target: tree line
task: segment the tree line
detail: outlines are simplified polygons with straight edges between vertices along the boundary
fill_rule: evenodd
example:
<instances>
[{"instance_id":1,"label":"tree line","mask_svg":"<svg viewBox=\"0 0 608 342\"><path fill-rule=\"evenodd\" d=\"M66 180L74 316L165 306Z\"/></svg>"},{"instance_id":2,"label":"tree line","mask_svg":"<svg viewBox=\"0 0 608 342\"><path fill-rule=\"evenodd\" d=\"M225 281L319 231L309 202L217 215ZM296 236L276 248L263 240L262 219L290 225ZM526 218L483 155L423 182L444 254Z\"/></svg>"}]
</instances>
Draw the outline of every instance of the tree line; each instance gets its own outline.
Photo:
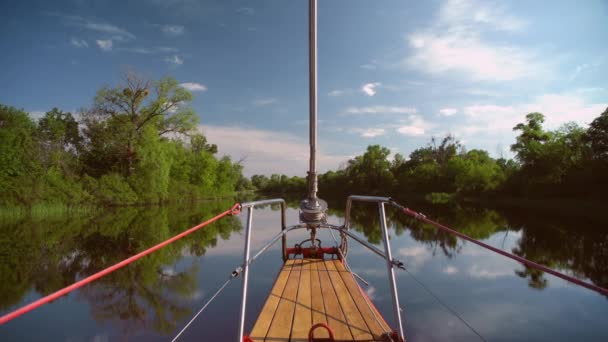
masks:
<instances>
[{"instance_id":1,"label":"tree line","mask_svg":"<svg viewBox=\"0 0 608 342\"><path fill-rule=\"evenodd\" d=\"M210 144L196 129L198 118L190 106L192 94L178 84L174 78L167 77L154 82L145 81L134 73L126 73L122 84L116 87L103 87L97 93L91 108L81 110L77 115L54 108L36 121L24 111L0 104L0 206L31 206L41 204L59 204L69 206L83 204L114 205L155 204L173 200L193 199L234 193L242 180L242 166L227 157L217 158L217 145Z\"/></svg>"},{"instance_id":2,"label":"tree line","mask_svg":"<svg viewBox=\"0 0 608 342\"><path fill-rule=\"evenodd\" d=\"M571 198L590 197L602 198L608 191L608 108L585 128L573 123L568 123L555 130L543 129L544 115L540 113L529 113L524 122L518 124L512 129L519 134L510 149L516 154L514 159L492 158L487 151L477 149L469 150L450 134L440 139L432 138L428 144L413 151L407 159L400 153L389 159L390 149L377 145L368 146L366 152L350 160L341 169L329 171L319 176L320 194L327 197L344 196L353 193L387 195L398 197L414 194L424 194L432 200L443 201L455 196L504 196L542 198L551 197L567 197ZM251 179L252 185L263 193L306 193L306 182L304 178L273 174L270 178L263 175L254 175Z\"/></svg>"}]
</instances>

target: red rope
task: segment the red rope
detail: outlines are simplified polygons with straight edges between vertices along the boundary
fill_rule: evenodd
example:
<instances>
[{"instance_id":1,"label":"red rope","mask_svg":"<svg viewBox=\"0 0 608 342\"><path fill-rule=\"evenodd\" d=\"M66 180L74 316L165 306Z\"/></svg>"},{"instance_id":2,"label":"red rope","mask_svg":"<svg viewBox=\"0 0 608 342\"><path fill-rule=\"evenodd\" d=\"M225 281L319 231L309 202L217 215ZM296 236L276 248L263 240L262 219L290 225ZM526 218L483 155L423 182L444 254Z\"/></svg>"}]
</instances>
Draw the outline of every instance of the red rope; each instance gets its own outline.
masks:
<instances>
[{"instance_id":1,"label":"red rope","mask_svg":"<svg viewBox=\"0 0 608 342\"><path fill-rule=\"evenodd\" d=\"M118 263L64 288L37 300L10 313L0 317L0 325L4 324L11 320L50 302L62 296L94 281L133 262L167 245L192 233L228 215L238 215L240 212L240 204L236 203L232 208L181 233L148 249Z\"/></svg>"},{"instance_id":2,"label":"red rope","mask_svg":"<svg viewBox=\"0 0 608 342\"><path fill-rule=\"evenodd\" d=\"M326 323L321 322L314 325L310 328L308 338L308 342L314 342L315 338L314 337L314 330L321 327L326 329L329 335L329 340L333 342L335 341L333 331Z\"/></svg>"},{"instance_id":3,"label":"red rope","mask_svg":"<svg viewBox=\"0 0 608 342\"><path fill-rule=\"evenodd\" d=\"M483 247L497 253L517 261L525 265L545 272L553 275L557 277L597 292L608 297L608 289L589 283L583 281L568 275L562 273L545 266L516 255L507 252L484 243L474 239L464 234L426 218L427 217L408 208L403 208L404 213L417 219L432 225L437 228Z\"/></svg>"}]
</instances>

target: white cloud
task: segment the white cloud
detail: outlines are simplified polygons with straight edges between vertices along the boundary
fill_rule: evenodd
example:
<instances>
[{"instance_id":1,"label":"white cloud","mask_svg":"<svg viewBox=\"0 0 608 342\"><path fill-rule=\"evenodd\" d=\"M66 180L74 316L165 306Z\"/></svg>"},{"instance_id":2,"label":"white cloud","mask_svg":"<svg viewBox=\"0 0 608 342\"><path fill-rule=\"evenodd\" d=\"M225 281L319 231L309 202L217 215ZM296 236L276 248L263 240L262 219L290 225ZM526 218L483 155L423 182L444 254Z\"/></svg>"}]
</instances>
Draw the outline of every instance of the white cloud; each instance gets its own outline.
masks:
<instances>
[{"instance_id":1,"label":"white cloud","mask_svg":"<svg viewBox=\"0 0 608 342\"><path fill-rule=\"evenodd\" d=\"M185 82L178 85L192 92L201 91L206 91L208 88L204 85L199 83L193 82Z\"/></svg>"},{"instance_id":2,"label":"white cloud","mask_svg":"<svg viewBox=\"0 0 608 342\"><path fill-rule=\"evenodd\" d=\"M360 134L361 137L370 138L381 136L386 134L386 130L382 128L369 128L365 129L354 129L353 132Z\"/></svg>"},{"instance_id":3,"label":"white cloud","mask_svg":"<svg viewBox=\"0 0 608 342\"><path fill-rule=\"evenodd\" d=\"M370 96L374 96L377 92L377 89L375 89L382 85L381 84L380 82L375 82L371 83L367 83L362 86L361 91L363 91L366 95Z\"/></svg>"},{"instance_id":4,"label":"white cloud","mask_svg":"<svg viewBox=\"0 0 608 342\"><path fill-rule=\"evenodd\" d=\"M263 174L280 173L290 175L304 175L308 167L309 157L309 147L308 142L292 135L250 128L221 126L203 126L202 131L211 143L217 144L222 154L230 155L235 160L244 159L244 174L248 176L255 174ZM324 172L330 169L335 169L342 163L348 160L352 156L342 155L330 155L318 150L318 157L319 172Z\"/></svg>"},{"instance_id":5,"label":"white cloud","mask_svg":"<svg viewBox=\"0 0 608 342\"><path fill-rule=\"evenodd\" d=\"M113 43L112 40L96 40L96 43L100 49L104 51L108 51L112 50Z\"/></svg>"},{"instance_id":6,"label":"white cloud","mask_svg":"<svg viewBox=\"0 0 608 342\"><path fill-rule=\"evenodd\" d=\"M458 273L458 269L456 267L452 266L448 266L441 271L444 273L450 275Z\"/></svg>"},{"instance_id":7,"label":"white cloud","mask_svg":"<svg viewBox=\"0 0 608 342\"><path fill-rule=\"evenodd\" d=\"M482 40L481 33L485 30L490 29L515 32L524 30L526 26L524 21L509 15L505 10L498 5L466 0L450 0L442 5L437 20L428 28L408 35L408 41L413 53L404 62L407 67L433 74L455 73L462 73L474 80L495 81L506 81L536 76L544 73L545 69L542 64L536 62L535 57L532 53L513 45L492 43Z\"/></svg>"},{"instance_id":8,"label":"white cloud","mask_svg":"<svg viewBox=\"0 0 608 342\"><path fill-rule=\"evenodd\" d=\"M417 109L412 107L388 106L368 106L366 107L350 107L346 109L345 114L412 114L417 112Z\"/></svg>"},{"instance_id":9,"label":"white cloud","mask_svg":"<svg viewBox=\"0 0 608 342\"><path fill-rule=\"evenodd\" d=\"M410 115L409 119L403 120L403 124L402 124L397 127L397 132L403 135L410 136L421 136L427 134L429 129L430 129L436 125L428 122L418 115Z\"/></svg>"},{"instance_id":10,"label":"white cloud","mask_svg":"<svg viewBox=\"0 0 608 342\"><path fill-rule=\"evenodd\" d=\"M181 25L161 25L160 28L163 33L169 36L177 36L182 35L185 31L185 27Z\"/></svg>"},{"instance_id":11,"label":"white cloud","mask_svg":"<svg viewBox=\"0 0 608 342\"><path fill-rule=\"evenodd\" d=\"M522 50L515 47L494 45L481 42L476 34L454 33L443 34L439 33L417 33L409 37L410 44L414 49L414 53L406 61L406 65L412 68L416 68L432 74L442 74L448 72L458 72L468 75L474 80L497 81L505 81L519 79L530 76L535 72L541 72L541 67L533 62L532 56Z\"/></svg>"},{"instance_id":12,"label":"white cloud","mask_svg":"<svg viewBox=\"0 0 608 342\"><path fill-rule=\"evenodd\" d=\"M277 102L278 100L275 98L262 98L260 99L256 99L253 101L252 102L253 105L258 106L263 106L273 104Z\"/></svg>"},{"instance_id":13,"label":"white cloud","mask_svg":"<svg viewBox=\"0 0 608 342\"><path fill-rule=\"evenodd\" d=\"M183 58L182 58L177 55L174 55L170 57L166 57L164 60L165 62L176 65L182 65L184 61L183 62Z\"/></svg>"},{"instance_id":14,"label":"white cloud","mask_svg":"<svg viewBox=\"0 0 608 342\"><path fill-rule=\"evenodd\" d=\"M81 47L88 47L88 43L84 40L75 38L71 38L70 42L71 42L72 45L80 48Z\"/></svg>"},{"instance_id":15,"label":"white cloud","mask_svg":"<svg viewBox=\"0 0 608 342\"><path fill-rule=\"evenodd\" d=\"M444 108L439 110L440 114L444 116L451 116L457 113L458 111L457 109L453 108Z\"/></svg>"},{"instance_id":16,"label":"white cloud","mask_svg":"<svg viewBox=\"0 0 608 342\"><path fill-rule=\"evenodd\" d=\"M509 106L490 104L481 104L466 106L462 110L466 118L466 123L454 133L460 136L465 136L480 133L492 136L496 134L508 132L513 135L512 129L517 123L524 122L526 114L533 112L542 112L545 116L544 128L549 129L555 129L564 124L572 121L584 125L588 124L608 107L608 101L603 103L591 103L581 94L547 94L536 97L533 102Z\"/></svg>"},{"instance_id":17,"label":"white cloud","mask_svg":"<svg viewBox=\"0 0 608 342\"><path fill-rule=\"evenodd\" d=\"M333 90L328 93L328 96L336 97L337 96L343 95L345 92L342 90Z\"/></svg>"},{"instance_id":18,"label":"white cloud","mask_svg":"<svg viewBox=\"0 0 608 342\"><path fill-rule=\"evenodd\" d=\"M425 134L425 130L423 128L411 125L406 125L399 127L397 130L397 132L403 135L410 136L421 136Z\"/></svg>"},{"instance_id":19,"label":"white cloud","mask_svg":"<svg viewBox=\"0 0 608 342\"><path fill-rule=\"evenodd\" d=\"M239 14L249 15L253 15L255 14L255 10L253 8L247 7L239 7L241 8L237 8L236 12L241 13Z\"/></svg>"}]
</instances>

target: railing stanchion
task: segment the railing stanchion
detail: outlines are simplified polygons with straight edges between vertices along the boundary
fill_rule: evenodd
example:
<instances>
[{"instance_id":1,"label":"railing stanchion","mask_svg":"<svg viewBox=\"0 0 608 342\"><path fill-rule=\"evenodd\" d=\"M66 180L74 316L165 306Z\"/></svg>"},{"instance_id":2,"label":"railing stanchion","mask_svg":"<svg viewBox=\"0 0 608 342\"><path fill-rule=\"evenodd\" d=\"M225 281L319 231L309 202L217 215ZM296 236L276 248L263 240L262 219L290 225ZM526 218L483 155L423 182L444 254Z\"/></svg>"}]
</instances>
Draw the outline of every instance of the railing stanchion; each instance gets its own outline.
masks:
<instances>
[{"instance_id":1,"label":"railing stanchion","mask_svg":"<svg viewBox=\"0 0 608 342\"><path fill-rule=\"evenodd\" d=\"M244 330L246 305L247 298L248 278L248 272L250 260L250 250L251 230L252 224L253 206L248 207L247 222L245 237L244 261L243 266L243 274L242 293L240 313L239 333L238 338L238 342L242 342L244 334Z\"/></svg>"},{"instance_id":2,"label":"railing stanchion","mask_svg":"<svg viewBox=\"0 0 608 342\"><path fill-rule=\"evenodd\" d=\"M390 283L390 288L393 302L394 312L395 319L398 326L399 337L405 339L402 324L402 320L395 277L392 260L392 255L390 247L389 235L388 230L386 219L385 211L384 202L378 202L380 222L381 224L383 239L385 249L387 270Z\"/></svg>"}]
</instances>

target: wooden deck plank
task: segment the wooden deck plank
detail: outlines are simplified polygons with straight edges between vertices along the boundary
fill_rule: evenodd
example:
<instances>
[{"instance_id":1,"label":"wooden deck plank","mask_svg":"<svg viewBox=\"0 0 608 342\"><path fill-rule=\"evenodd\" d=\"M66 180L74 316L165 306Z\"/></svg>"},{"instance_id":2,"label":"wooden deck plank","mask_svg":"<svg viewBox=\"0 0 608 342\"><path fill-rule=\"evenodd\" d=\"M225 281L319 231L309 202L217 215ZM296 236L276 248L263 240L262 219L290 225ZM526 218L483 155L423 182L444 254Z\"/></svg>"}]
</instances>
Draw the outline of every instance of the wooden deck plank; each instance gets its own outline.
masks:
<instances>
[{"instance_id":1,"label":"wooden deck plank","mask_svg":"<svg viewBox=\"0 0 608 342\"><path fill-rule=\"evenodd\" d=\"M332 285L326 266L324 262L317 263L322 293L325 305L328 324L333 330L335 339L340 340L352 340L352 335L348 327L346 319L338 301L336 293Z\"/></svg>"},{"instance_id":2,"label":"wooden deck plank","mask_svg":"<svg viewBox=\"0 0 608 342\"><path fill-rule=\"evenodd\" d=\"M342 271L337 269L335 263L331 261L326 261L325 264L328 270L328 273L334 289L337 295L338 301L347 319L348 325L354 340L359 341L368 341L373 340L373 336L370 334L369 329L366 323L353 299L353 297L349 292L340 274ZM361 292L357 298L362 298Z\"/></svg>"},{"instance_id":3,"label":"wooden deck plank","mask_svg":"<svg viewBox=\"0 0 608 342\"><path fill-rule=\"evenodd\" d=\"M288 341L290 336L293 322L295 306L302 263L302 259L295 259L291 269L287 283L273 318L268 332L265 341Z\"/></svg>"},{"instance_id":4,"label":"wooden deck plank","mask_svg":"<svg viewBox=\"0 0 608 342\"><path fill-rule=\"evenodd\" d=\"M325 312L325 307L319 279L318 262L312 262L311 265L311 284L312 306L312 324L323 323L327 324L327 320ZM322 329L318 329L315 333L315 338L329 338L329 335L326 330Z\"/></svg>"},{"instance_id":5,"label":"wooden deck plank","mask_svg":"<svg viewBox=\"0 0 608 342\"><path fill-rule=\"evenodd\" d=\"M312 316L311 307L312 303L311 288L310 263L317 263L313 260L305 259L302 262L301 274L300 275L298 292L290 341L304 342L308 340L308 334L312 324Z\"/></svg>"},{"instance_id":6,"label":"wooden deck plank","mask_svg":"<svg viewBox=\"0 0 608 342\"><path fill-rule=\"evenodd\" d=\"M362 294L362 290L359 286L351 273L347 271L344 265L339 260L334 261L334 265L339 272L348 290L371 332L377 340L384 333L391 330L384 319L376 310L373 303L369 302L368 298ZM368 304L365 304L367 300Z\"/></svg>"},{"instance_id":7,"label":"wooden deck plank","mask_svg":"<svg viewBox=\"0 0 608 342\"><path fill-rule=\"evenodd\" d=\"M256 342L263 341L283 342L292 341L306 341L311 327L317 323L327 323L333 331L336 341L365 341L380 340L383 333L390 330L384 319L365 295L352 275L339 260L296 259L287 261L280 272L249 336ZM324 329L317 329L314 338L328 338L329 336Z\"/></svg>"},{"instance_id":8,"label":"wooden deck plank","mask_svg":"<svg viewBox=\"0 0 608 342\"><path fill-rule=\"evenodd\" d=\"M287 260L281 270L263 307L249 336L256 341L262 341L266 336L271 323L288 280L291 268L295 260Z\"/></svg>"}]
</instances>

